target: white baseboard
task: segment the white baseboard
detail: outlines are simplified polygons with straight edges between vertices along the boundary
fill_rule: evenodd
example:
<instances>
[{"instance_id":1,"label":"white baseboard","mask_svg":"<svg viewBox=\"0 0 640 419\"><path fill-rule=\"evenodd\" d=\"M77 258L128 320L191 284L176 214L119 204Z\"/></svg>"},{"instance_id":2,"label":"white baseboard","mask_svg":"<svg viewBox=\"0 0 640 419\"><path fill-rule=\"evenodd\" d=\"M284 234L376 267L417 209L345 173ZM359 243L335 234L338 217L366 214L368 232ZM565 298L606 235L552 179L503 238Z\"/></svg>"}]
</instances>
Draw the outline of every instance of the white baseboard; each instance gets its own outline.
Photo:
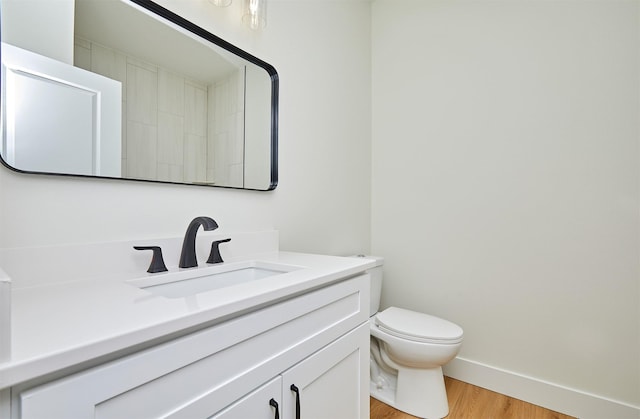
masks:
<instances>
[{"instance_id":1,"label":"white baseboard","mask_svg":"<svg viewBox=\"0 0 640 419\"><path fill-rule=\"evenodd\" d=\"M526 376L462 358L456 358L443 368L445 375L484 388L555 411L583 419L640 419L640 407L613 400Z\"/></svg>"}]
</instances>

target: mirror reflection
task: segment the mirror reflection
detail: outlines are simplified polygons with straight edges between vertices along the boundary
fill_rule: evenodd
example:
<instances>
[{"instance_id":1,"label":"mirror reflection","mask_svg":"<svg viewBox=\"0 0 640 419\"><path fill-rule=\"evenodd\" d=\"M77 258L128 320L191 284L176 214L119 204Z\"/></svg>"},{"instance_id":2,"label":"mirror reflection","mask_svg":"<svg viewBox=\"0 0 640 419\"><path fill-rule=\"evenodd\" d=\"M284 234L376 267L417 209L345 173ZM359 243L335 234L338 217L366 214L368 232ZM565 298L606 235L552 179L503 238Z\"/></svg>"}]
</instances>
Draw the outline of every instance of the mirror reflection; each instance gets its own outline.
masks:
<instances>
[{"instance_id":1,"label":"mirror reflection","mask_svg":"<svg viewBox=\"0 0 640 419\"><path fill-rule=\"evenodd\" d=\"M5 164L19 171L94 176L263 190L274 189L277 183L277 73L273 67L147 0L61 0L48 5L54 12L44 22L56 36L62 28L72 26L72 32L61 40L50 39L41 45L32 40L46 35L33 12L33 4L19 0L2 0L2 139L0 154Z\"/></svg>"}]
</instances>

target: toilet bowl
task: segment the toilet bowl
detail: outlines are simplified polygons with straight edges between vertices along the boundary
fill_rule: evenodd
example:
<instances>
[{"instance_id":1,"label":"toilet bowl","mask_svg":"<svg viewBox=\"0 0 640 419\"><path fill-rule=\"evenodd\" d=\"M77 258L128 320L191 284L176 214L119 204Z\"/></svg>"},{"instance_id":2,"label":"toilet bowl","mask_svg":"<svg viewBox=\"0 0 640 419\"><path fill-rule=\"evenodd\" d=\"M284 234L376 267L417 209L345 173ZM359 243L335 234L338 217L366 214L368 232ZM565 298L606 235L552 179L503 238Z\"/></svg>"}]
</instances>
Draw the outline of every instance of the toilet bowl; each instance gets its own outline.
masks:
<instances>
[{"instance_id":1,"label":"toilet bowl","mask_svg":"<svg viewBox=\"0 0 640 419\"><path fill-rule=\"evenodd\" d=\"M379 313L383 258L372 257L376 262L376 267L370 269L371 284L370 329L371 336L370 383L370 392L371 396L397 409L418 417L431 419L446 417L449 411L442 367L456 356L462 344L463 330L458 325L443 319L426 314L396 307L390 307Z\"/></svg>"}]
</instances>

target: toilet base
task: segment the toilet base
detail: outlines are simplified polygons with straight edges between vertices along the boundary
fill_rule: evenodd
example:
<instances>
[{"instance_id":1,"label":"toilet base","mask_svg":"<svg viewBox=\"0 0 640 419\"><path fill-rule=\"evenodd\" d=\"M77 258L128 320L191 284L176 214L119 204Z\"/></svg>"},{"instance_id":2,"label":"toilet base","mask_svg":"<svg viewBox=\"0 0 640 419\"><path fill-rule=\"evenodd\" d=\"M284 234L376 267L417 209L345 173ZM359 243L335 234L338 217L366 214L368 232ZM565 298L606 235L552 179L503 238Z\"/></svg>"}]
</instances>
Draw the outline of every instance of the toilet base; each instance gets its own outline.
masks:
<instances>
[{"instance_id":1,"label":"toilet base","mask_svg":"<svg viewBox=\"0 0 640 419\"><path fill-rule=\"evenodd\" d=\"M374 377L371 377L370 384L370 395L376 399L388 405L395 407L395 397L397 385L397 376L382 370L380 370L374 381Z\"/></svg>"},{"instance_id":2,"label":"toilet base","mask_svg":"<svg viewBox=\"0 0 640 419\"><path fill-rule=\"evenodd\" d=\"M446 417L449 411L445 385L441 367L430 369L401 368L398 371L398 375L394 375L380 369L377 379L370 380L370 395L376 399L399 410L421 418L434 419L440 419Z\"/></svg>"}]
</instances>

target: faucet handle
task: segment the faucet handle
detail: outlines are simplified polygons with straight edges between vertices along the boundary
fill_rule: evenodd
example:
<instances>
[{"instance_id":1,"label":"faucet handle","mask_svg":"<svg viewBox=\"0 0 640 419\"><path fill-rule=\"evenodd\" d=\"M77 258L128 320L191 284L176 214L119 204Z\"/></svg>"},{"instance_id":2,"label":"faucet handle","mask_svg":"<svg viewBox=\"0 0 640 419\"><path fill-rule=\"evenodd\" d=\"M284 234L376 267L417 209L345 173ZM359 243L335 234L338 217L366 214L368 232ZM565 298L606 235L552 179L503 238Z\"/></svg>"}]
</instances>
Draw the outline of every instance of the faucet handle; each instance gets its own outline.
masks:
<instances>
[{"instance_id":1,"label":"faucet handle","mask_svg":"<svg viewBox=\"0 0 640 419\"><path fill-rule=\"evenodd\" d=\"M206 263L213 264L220 263L224 262L221 256L219 249L219 244L222 243L230 242L232 238L228 238L226 239L214 241L212 242L210 254L208 259Z\"/></svg>"},{"instance_id":2,"label":"faucet handle","mask_svg":"<svg viewBox=\"0 0 640 419\"><path fill-rule=\"evenodd\" d=\"M147 272L152 273L163 272L168 271L164 262L162 254L162 249L158 246L134 246L134 249L139 250L152 250L153 254L151 262Z\"/></svg>"}]
</instances>

